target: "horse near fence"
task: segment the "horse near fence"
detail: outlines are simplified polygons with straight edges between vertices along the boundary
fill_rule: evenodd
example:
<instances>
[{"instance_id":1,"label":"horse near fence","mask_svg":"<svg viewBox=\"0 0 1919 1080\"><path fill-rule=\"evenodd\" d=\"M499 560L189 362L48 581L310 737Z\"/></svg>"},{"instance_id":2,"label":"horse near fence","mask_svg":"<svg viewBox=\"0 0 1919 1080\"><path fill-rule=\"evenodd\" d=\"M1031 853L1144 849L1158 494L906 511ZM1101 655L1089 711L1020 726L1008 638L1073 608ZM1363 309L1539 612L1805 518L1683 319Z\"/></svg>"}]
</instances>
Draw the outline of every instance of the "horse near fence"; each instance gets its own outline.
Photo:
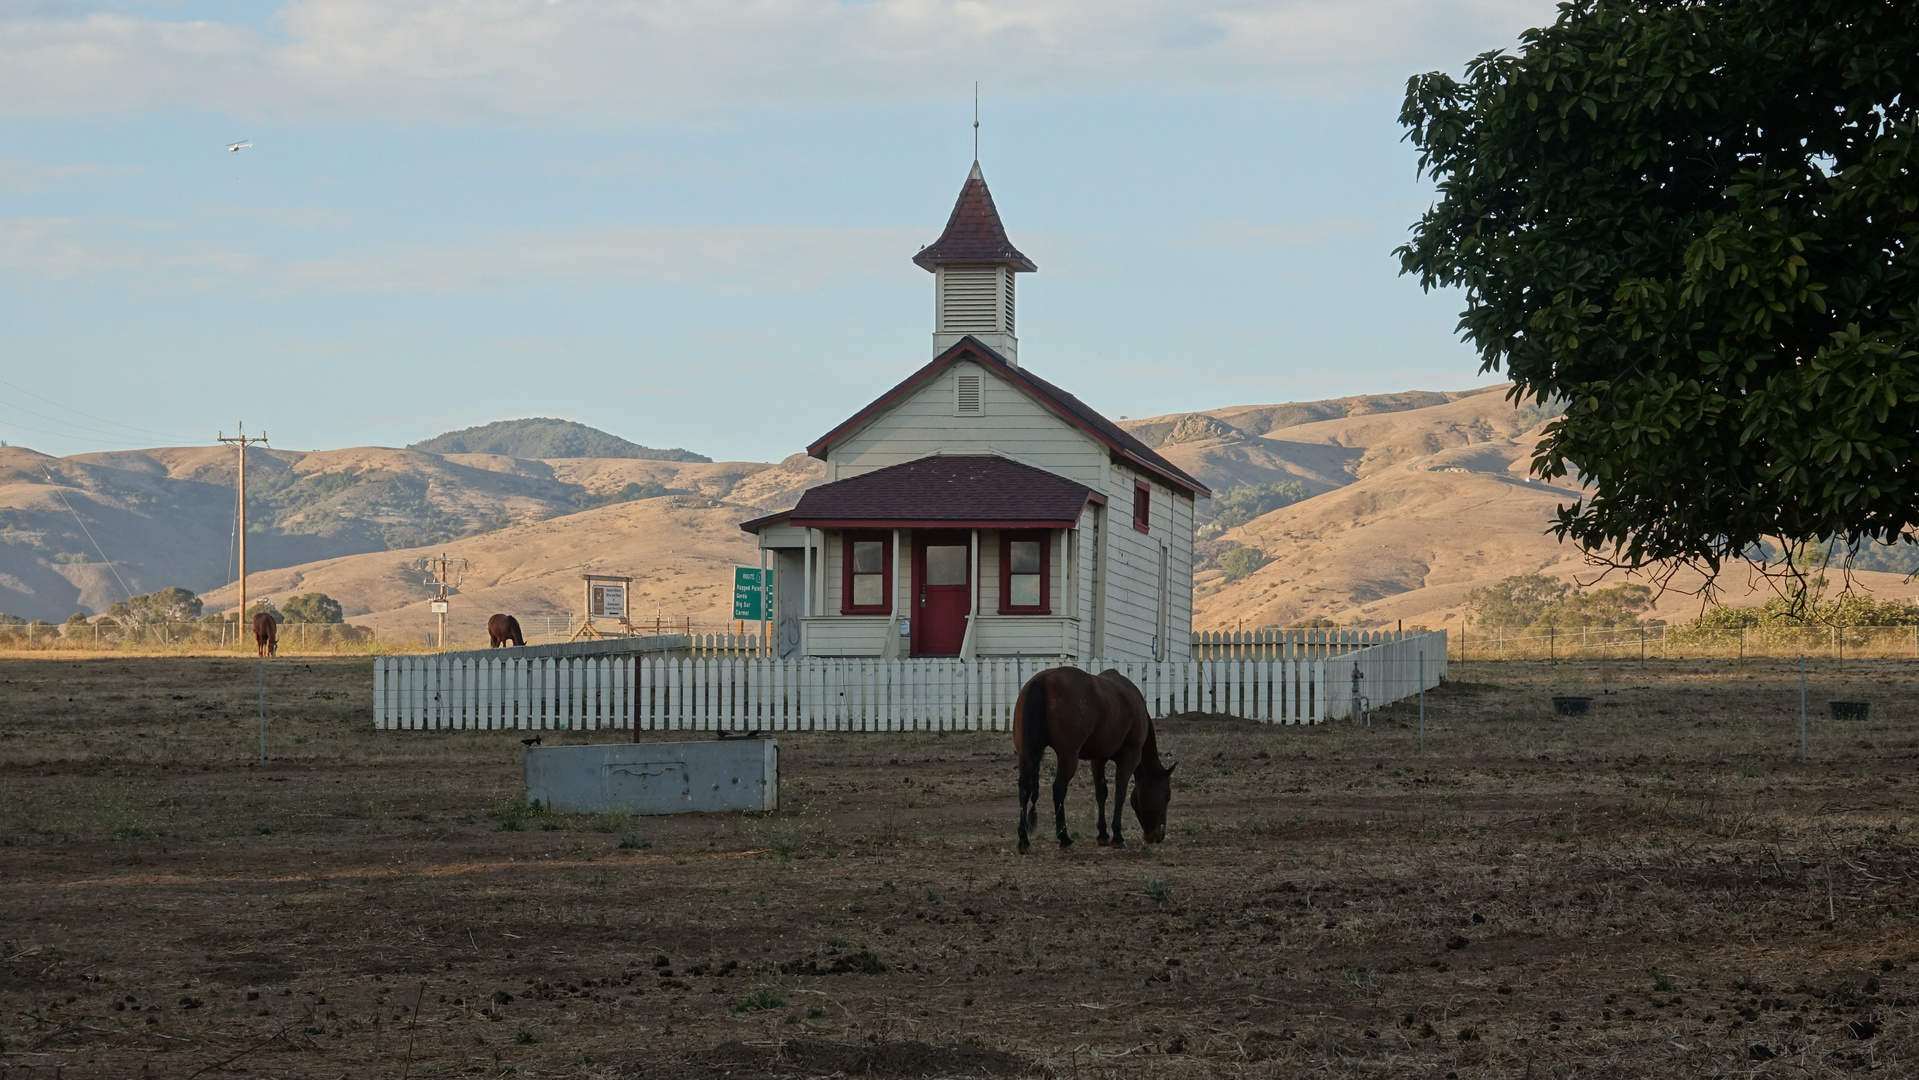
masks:
<instances>
[{"instance_id":1,"label":"horse near fence","mask_svg":"<svg viewBox=\"0 0 1919 1080\"><path fill-rule=\"evenodd\" d=\"M524 647L526 643L517 618L511 614L497 613L489 618L487 627L491 649L509 645L516 647Z\"/></svg>"},{"instance_id":2,"label":"horse near fence","mask_svg":"<svg viewBox=\"0 0 1919 1080\"><path fill-rule=\"evenodd\" d=\"M1017 848L1022 855L1030 851L1029 830L1037 826L1040 765L1048 748L1054 750L1057 765L1053 790L1057 839L1063 849L1073 842L1066 825L1065 794L1081 760L1091 763L1096 803L1098 844L1125 848L1122 827L1129 783L1139 776L1132 804L1148 843L1163 841L1172 768L1160 763L1153 725L1140 689L1117 670L1108 669L1096 676L1073 668L1054 668L1038 673L1023 687L1015 712L1012 734L1018 760L1019 823ZM1108 761L1114 764L1114 794L1110 836L1106 814L1107 786L1105 772Z\"/></svg>"},{"instance_id":3,"label":"horse near fence","mask_svg":"<svg viewBox=\"0 0 1919 1080\"><path fill-rule=\"evenodd\" d=\"M272 614L263 611L255 614L252 620L252 628L258 656L277 656L277 622Z\"/></svg>"}]
</instances>

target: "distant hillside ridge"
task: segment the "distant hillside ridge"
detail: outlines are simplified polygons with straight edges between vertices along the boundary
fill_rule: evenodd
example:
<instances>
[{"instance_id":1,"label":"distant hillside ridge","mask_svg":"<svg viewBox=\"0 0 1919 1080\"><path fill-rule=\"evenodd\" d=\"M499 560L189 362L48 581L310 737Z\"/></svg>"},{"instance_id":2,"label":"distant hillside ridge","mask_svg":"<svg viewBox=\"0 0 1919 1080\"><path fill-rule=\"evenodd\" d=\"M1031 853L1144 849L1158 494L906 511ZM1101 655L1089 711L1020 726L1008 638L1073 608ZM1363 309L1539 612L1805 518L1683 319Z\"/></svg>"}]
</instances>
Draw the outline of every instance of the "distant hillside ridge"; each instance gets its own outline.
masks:
<instances>
[{"instance_id":1,"label":"distant hillside ridge","mask_svg":"<svg viewBox=\"0 0 1919 1080\"><path fill-rule=\"evenodd\" d=\"M1333 399L1265 405L1235 406L1127 420L1120 425L1153 448L1231 434L1259 436L1279 430L1322 421L1427 408L1505 388L1498 386L1458 391L1410 391L1395 393L1362 395Z\"/></svg>"},{"instance_id":2,"label":"distant hillside ridge","mask_svg":"<svg viewBox=\"0 0 1919 1080\"><path fill-rule=\"evenodd\" d=\"M604 431L577 422L553 418L537 417L497 422L445 433L408 446L409 450L437 454L488 454L530 460L562 458L605 458L710 463L713 459L680 448L658 449L640 445Z\"/></svg>"}]
</instances>

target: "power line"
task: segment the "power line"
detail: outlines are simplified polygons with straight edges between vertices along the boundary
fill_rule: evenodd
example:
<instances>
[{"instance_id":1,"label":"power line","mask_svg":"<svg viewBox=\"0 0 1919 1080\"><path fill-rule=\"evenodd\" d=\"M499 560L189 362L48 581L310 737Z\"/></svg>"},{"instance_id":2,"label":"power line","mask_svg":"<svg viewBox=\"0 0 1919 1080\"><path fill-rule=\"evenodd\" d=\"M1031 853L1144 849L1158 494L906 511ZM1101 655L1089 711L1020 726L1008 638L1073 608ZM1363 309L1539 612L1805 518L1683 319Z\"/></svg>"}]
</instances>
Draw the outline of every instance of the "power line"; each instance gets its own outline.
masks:
<instances>
[{"instance_id":1,"label":"power line","mask_svg":"<svg viewBox=\"0 0 1919 1080\"><path fill-rule=\"evenodd\" d=\"M25 389L1 379L0 384L69 412L129 430L176 440L182 443L191 443L197 441L187 437L172 433L162 432L126 424L85 412Z\"/></svg>"},{"instance_id":2,"label":"power line","mask_svg":"<svg viewBox=\"0 0 1919 1080\"><path fill-rule=\"evenodd\" d=\"M56 495L73 516L87 538L115 578L119 581L130 602L134 595L114 566L112 561L105 556L103 551L91 534L84 522L66 499L58 483L49 470L43 469Z\"/></svg>"},{"instance_id":3,"label":"power line","mask_svg":"<svg viewBox=\"0 0 1919 1080\"><path fill-rule=\"evenodd\" d=\"M7 420L0 420L0 424L14 429L48 435L56 438L67 439L81 438L71 433L63 432L49 431ZM112 437L109 441L121 443L129 447L141 446L144 442L116 437Z\"/></svg>"},{"instance_id":4,"label":"power line","mask_svg":"<svg viewBox=\"0 0 1919 1080\"><path fill-rule=\"evenodd\" d=\"M127 441L150 442L150 440L130 440L125 434L78 424L58 417L33 410L17 404L11 404L5 407L81 431L103 436L115 441ZM161 436L167 438L171 436Z\"/></svg>"}]
</instances>

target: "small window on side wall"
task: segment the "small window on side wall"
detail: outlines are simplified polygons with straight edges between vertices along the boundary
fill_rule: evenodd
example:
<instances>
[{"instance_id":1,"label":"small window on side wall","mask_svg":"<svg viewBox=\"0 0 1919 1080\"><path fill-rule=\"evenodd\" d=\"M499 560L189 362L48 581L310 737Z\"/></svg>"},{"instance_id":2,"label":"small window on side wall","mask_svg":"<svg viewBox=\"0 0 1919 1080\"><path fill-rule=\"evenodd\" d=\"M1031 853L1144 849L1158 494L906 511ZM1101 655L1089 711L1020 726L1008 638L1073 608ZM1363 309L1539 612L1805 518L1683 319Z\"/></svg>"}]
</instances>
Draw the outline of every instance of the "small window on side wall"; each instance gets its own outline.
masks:
<instances>
[{"instance_id":1,"label":"small window on side wall","mask_svg":"<svg viewBox=\"0 0 1919 1080\"><path fill-rule=\"evenodd\" d=\"M1151 522L1151 489L1147 484L1136 482L1134 490L1133 527L1143 533L1149 533Z\"/></svg>"},{"instance_id":2,"label":"small window on side wall","mask_svg":"<svg viewBox=\"0 0 1919 1080\"><path fill-rule=\"evenodd\" d=\"M892 584L891 536L883 532L849 532L844 535L841 613L846 615L889 614L891 610Z\"/></svg>"},{"instance_id":3,"label":"small window on side wall","mask_svg":"<svg viewBox=\"0 0 1919 1080\"><path fill-rule=\"evenodd\" d=\"M1050 614L1050 535L1046 530L1033 531L1009 531L1001 533L1000 552L1000 614Z\"/></svg>"}]
</instances>

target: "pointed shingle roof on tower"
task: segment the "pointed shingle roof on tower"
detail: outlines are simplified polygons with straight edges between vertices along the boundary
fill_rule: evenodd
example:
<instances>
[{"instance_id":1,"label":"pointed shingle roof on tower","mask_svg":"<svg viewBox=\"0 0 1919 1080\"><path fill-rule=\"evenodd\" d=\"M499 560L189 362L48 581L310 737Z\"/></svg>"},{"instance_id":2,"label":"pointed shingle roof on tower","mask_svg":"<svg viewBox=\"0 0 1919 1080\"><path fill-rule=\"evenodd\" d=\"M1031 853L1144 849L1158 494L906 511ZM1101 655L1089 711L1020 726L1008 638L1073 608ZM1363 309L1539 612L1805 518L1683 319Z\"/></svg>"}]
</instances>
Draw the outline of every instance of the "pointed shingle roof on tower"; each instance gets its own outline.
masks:
<instances>
[{"instance_id":1,"label":"pointed shingle roof on tower","mask_svg":"<svg viewBox=\"0 0 1919 1080\"><path fill-rule=\"evenodd\" d=\"M934 243L922 249L913 259L916 264L930 271L943 264L1005 264L1024 272L1036 271L1036 265L1013 246L1004 229L978 163L975 161L943 233Z\"/></svg>"}]
</instances>

